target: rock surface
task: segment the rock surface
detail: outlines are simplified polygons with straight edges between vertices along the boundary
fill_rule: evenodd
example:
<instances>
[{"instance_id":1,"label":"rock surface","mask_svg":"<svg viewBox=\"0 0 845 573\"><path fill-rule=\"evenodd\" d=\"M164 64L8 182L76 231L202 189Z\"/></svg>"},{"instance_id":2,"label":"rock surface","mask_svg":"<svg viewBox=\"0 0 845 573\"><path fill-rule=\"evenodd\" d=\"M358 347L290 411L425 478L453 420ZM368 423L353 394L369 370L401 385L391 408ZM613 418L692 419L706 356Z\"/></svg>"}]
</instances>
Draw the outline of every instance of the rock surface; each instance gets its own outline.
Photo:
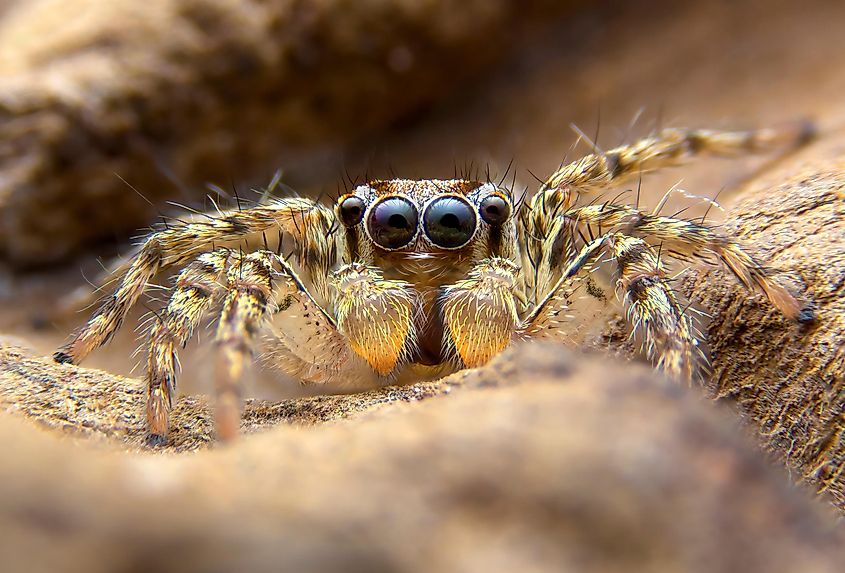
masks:
<instances>
[{"instance_id":1,"label":"rock surface","mask_svg":"<svg viewBox=\"0 0 845 573\"><path fill-rule=\"evenodd\" d=\"M39 432L16 416L0 417L0 434L7 446L0 472L0 557L15 570L112 571L116 570L219 571L408 571L713 570L838 571L843 561L842 533L828 511L788 484L744 437L727 410L709 405L692 391L669 384L644 367L625 367L592 361L559 349L533 345L510 351L487 367L432 384L344 397L298 400L280 407L254 403L248 406L245 429L254 432L233 445L187 454L139 452L141 398L137 382L23 356L15 347L3 347L1 388L4 404L65 433ZM206 403L193 399L179 402L174 449L192 448L209 438Z\"/></svg>"},{"instance_id":2,"label":"rock surface","mask_svg":"<svg viewBox=\"0 0 845 573\"><path fill-rule=\"evenodd\" d=\"M736 403L742 413L758 428L763 444L783 458L798 474L832 496L836 504L845 510L845 158L838 157L805 165L776 183L764 182L748 193L732 211L725 229L748 244L775 268L784 270L784 280L789 280L815 304L817 321L805 327L791 325L760 298L750 299L718 271L693 273L684 286L713 316L707 335L713 355L713 375L706 386L713 396Z\"/></svg>"}]
</instances>

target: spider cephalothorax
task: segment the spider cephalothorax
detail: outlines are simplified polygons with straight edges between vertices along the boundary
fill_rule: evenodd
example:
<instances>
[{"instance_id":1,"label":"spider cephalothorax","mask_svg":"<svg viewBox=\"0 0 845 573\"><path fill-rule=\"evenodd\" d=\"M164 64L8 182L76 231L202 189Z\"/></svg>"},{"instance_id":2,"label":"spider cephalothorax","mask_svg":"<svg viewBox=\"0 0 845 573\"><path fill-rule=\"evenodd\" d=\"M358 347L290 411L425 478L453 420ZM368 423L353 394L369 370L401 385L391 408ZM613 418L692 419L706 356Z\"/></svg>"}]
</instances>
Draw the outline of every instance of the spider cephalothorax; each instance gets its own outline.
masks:
<instances>
[{"instance_id":1,"label":"spider cephalothorax","mask_svg":"<svg viewBox=\"0 0 845 573\"><path fill-rule=\"evenodd\" d=\"M285 198L169 226L149 236L121 278L119 287L89 322L55 357L59 362L78 362L115 332L150 280L169 267L182 266L169 302L151 326L147 379L149 383L148 416L153 441L165 438L175 381L176 349L186 344L206 313L217 313L217 415L219 436L226 438L236 435L240 408L239 382L256 349L264 363L302 381L350 390L445 373L454 369L482 365L515 340L551 337L576 344L582 337L582 323L597 314L576 316L572 305L584 297L600 312L618 301L647 355L671 376L691 381L707 370L698 331L667 276L664 260L723 263L745 287L763 292L786 316L803 322L813 317L771 274L734 241L701 222L661 216L624 204L595 201L597 194L627 178L674 164L695 153L736 154L805 141L808 131L797 129L724 132L668 129L632 145L590 155L562 167L548 179L531 199L517 207L509 190L491 181L445 180L388 180L361 184L330 207L303 198ZM293 257L280 256L283 242L293 245ZM268 246L267 235L278 236L277 250ZM265 246L244 251L243 244Z\"/></svg>"},{"instance_id":2,"label":"spider cephalothorax","mask_svg":"<svg viewBox=\"0 0 845 573\"><path fill-rule=\"evenodd\" d=\"M467 281L506 281L512 289L516 271L514 264L516 237L512 200L508 191L492 183L461 180L392 180L374 182L360 186L338 200L337 211L344 228L342 240L346 247L344 260L378 270L382 276L410 295L415 310L407 328L395 327L400 331L414 333L395 342L397 358L402 347L406 363L440 367L437 371L442 373L451 365L483 363L461 333L470 329L467 313L447 312L453 307L452 298L461 297L460 284ZM507 345L508 339L486 341L494 346L483 353L491 356ZM396 372L396 363L375 365L371 363L379 374L386 375ZM370 350L362 347L360 354L368 357Z\"/></svg>"}]
</instances>

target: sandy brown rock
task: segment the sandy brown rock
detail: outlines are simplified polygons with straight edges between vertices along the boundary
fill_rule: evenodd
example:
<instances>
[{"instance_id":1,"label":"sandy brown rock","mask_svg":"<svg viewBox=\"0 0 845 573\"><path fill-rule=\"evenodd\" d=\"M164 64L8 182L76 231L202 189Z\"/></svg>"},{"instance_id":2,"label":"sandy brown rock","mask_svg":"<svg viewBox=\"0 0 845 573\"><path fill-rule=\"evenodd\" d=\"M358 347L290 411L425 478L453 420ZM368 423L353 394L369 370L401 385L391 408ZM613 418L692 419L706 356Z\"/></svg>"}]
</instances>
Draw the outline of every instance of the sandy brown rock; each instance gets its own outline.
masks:
<instances>
[{"instance_id":1,"label":"sandy brown rock","mask_svg":"<svg viewBox=\"0 0 845 573\"><path fill-rule=\"evenodd\" d=\"M487 368L450 380L451 393L405 403L412 386L385 400L373 400L382 393L335 398L334 413L344 411L342 419L314 425L310 401L290 402L285 410L264 411L276 425L228 446L185 455L137 453L136 421L116 419L111 412L142 403L139 394L120 391L128 381L97 373L100 407L93 407L94 395L79 396L70 377L90 375L83 369L61 367L29 358L15 359L16 350L5 347L2 387L6 402L22 376L58 383L44 394L74 399L94 423L85 431L132 451L123 452L70 440L66 433L38 432L20 416L0 416L0 433L8 447L0 471L0 558L16 569L80 571L146 570L455 571L571 570L729 571L733 570L836 571L842 562L841 532L824 509L793 488L745 440L729 413L706 403L692 391L671 386L644 368L601 364L555 349L532 346L507 354ZM28 415L51 423L76 416L48 407ZM204 402L180 403L180 418L207 416ZM195 424L189 431L207 438L207 425ZM390 404L373 409L373 401Z\"/></svg>"},{"instance_id":2,"label":"sandy brown rock","mask_svg":"<svg viewBox=\"0 0 845 573\"><path fill-rule=\"evenodd\" d=\"M157 217L157 210L130 188L138 188L148 200L166 211L165 198L195 204L206 192L206 181L229 187L232 181L266 184L279 166L302 174L322 153L365 133L384 128L450 93L498 60L512 43L487 39L507 37L514 42L526 20L566 6L544 1L529 9L514 0L442 0L421 3L414 0L273 0L269 2L244 2L240 0L113 0L32 1L16 3L0 21L0 255L19 267L61 260L92 241L124 237Z\"/></svg>"},{"instance_id":3,"label":"sandy brown rock","mask_svg":"<svg viewBox=\"0 0 845 573\"><path fill-rule=\"evenodd\" d=\"M144 448L146 435L146 386L142 380L112 375L102 371L66 365L58 365L49 358L37 356L7 339L0 338L0 403L8 411L22 414L45 427L80 436L95 437L104 436L136 448ZM242 430L246 434L282 423L299 426L308 426L349 417L390 404L416 401L448 392L463 374L440 382L425 382L403 387L390 387L349 397L328 395L280 402L246 400ZM167 449L175 451L193 450L214 442L213 429L213 414L206 396L181 396L175 405L172 417L172 430Z\"/></svg>"},{"instance_id":4,"label":"sandy brown rock","mask_svg":"<svg viewBox=\"0 0 845 573\"><path fill-rule=\"evenodd\" d=\"M735 233L797 287L816 307L817 322L803 327L791 324L759 298L750 299L719 271L695 274L685 284L714 316L707 335L713 354L713 376L707 387L714 396L733 402L757 428L766 447L782 456L796 473L830 494L838 506L845 508L845 160L837 158L805 165L778 182L768 181L743 197L730 216L725 232Z\"/></svg>"}]
</instances>

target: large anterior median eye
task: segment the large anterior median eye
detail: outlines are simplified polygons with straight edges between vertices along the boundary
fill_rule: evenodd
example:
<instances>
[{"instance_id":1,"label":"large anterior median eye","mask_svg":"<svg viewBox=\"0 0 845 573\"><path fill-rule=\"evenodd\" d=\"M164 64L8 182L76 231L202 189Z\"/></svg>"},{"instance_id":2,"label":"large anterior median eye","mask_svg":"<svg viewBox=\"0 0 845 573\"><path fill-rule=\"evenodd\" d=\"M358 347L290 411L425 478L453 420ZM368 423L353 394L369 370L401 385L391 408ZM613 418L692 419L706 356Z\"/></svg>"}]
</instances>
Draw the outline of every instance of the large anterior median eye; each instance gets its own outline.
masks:
<instances>
[{"instance_id":1,"label":"large anterior median eye","mask_svg":"<svg viewBox=\"0 0 845 573\"><path fill-rule=\"evenodd\" d=\"M367 228L374 242L385 249L397 249L405 246L416 236L418 221L418 215L416 207L410 200L396 196L387 198L377 203L371 210L367 219Z\"/></svg>"},{"instance_id":2,"label":"large anterior median eye","mask_svg":"<svg viewBox=\"0 0 845 573\"><path fill-rule=\"evenodd\" d=\"M453 196L446 196L435 199L427 206L423 215L423 226L427 237L436 245L442 248L451 249L462 247L471 239L475 232L477 223L475 211L465 199Z\"/></svg>"}]
</instances>

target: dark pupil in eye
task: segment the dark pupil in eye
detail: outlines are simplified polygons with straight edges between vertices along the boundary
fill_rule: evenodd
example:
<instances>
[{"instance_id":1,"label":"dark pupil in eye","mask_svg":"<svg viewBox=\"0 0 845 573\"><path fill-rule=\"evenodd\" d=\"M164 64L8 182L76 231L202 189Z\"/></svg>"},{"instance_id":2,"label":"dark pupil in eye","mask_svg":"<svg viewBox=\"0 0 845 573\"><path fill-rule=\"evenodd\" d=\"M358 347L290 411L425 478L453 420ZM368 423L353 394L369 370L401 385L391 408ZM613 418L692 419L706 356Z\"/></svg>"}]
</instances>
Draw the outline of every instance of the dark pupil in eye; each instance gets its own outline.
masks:
<instances>
[{"instance_id":1,"label":"dark pupil in eye","mask_svg":"<svg viewBox=\"0 0 845 573\"><path fill-rule=\"evenodd\" d=\"M408 222L404 216L399 214L394 214L389 217L388 221L388 225L396 229L405 229L409 226Z\"/></svg>"},{"instance_id":2,"label":"dark pupil in eye","mask_svg":"<svg viewBox=\"0 0 845 573\"><path fill-rule=\"evenodd\" d=\"M483 200L480 206L481 217L484 221L491 225L500 225L506 221L510 214L510 207L507 201L503 198L497 195L491 195Z\"/></svg>"},{"instance_id":3,"label":"dark pupil in eye","mask_svg":"<svg viewBox=\"0 0 845 573\"><path fill-rule=\"evenodd\" d=\"M400 248L408 244L416 233L418 218L416 207L409 201L401 197L390 197L375 205L368 217L367 225L369 232L376 244L385 248L392 249Z\"/></svg>"},{"instance_id":4,"label":"dark pupil in eye","mask_svg":"<svg viewBox=\"0 0 845 573\"><path fill-rule=\"evenodd\" d=\"M432 202L426 209L423 222L426 235L436 245L445 248L457 248L466 244L474 234L476 226L476 216L472 207L464 200L454 197L442 197Z\"/></svg>"},{"instance_id":5,"label":"dark pupil in eye","mask_svg":"<svg viewBox=\"0 0 845 573\"><path fill-rule=\"evenodd\" d=\"M364 203L362 199L353 196L345 198L339 208L341 221L345 226L350 227L358 224L363 217L364 209Z\"/></svg>"}]
</instances>

